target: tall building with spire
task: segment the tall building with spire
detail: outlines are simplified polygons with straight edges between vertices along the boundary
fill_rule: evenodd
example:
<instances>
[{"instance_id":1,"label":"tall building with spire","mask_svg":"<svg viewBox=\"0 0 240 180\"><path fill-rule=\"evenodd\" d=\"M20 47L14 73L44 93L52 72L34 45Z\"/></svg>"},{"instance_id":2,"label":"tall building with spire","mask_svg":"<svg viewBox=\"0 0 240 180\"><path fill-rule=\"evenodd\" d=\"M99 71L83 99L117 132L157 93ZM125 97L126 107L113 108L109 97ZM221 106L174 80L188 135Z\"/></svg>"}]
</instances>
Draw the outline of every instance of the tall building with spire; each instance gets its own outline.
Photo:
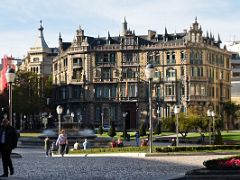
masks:
<instances>
[{"instance_id":1,"label":"tall building with spire","mask_svg":"<svg viewBox=\"0 0 240 180\"><path fill-rule=\"evenodd\" d=\"M30 49L27 53L26 57L23 60L23 62L20 68L22 70L33 72L37 74L42 77L46 77L50 75L52 72L52 62L53 58L57 55L58 51L58 48L49 48L44 38L43 31L44 29L42 25L42 21L40 21L40 27L38 28L39 32L39 34L36 40L34 45Z\"/></svg>"},{"instance_id":2,"label":"tall building with spire","mask_svg":"<svg viewBox=\"0 0 240 180\"><path fill-rule=\"evenodd\" d=\"M145 35L136 35L134 29L133 31L128 28L126 18L124 18L121 35L117 36L111 36L109 32L107 37L96 37L86 36L83 29L79 27L73 42L64 43L61 37L60 41L60 53L53 59L53 84L56 85L55 94L55 104L64 106L64 114L71 112L75 113L74 121L87 125L91 124L97 127L101 124L109 125L112 120L118 128L134 129L138 128L142 122L147 124L148 118L148 82L145 76L144 69L148 63L153 64L155 69L155 77L153 78L152 107L153 118L154 124L163 117L168 117L173 115L173 110L175 105L179 105L184 113L191 107L199 108L199 112L206 113L209 108L214 109L223 119L224 113L223 104L231 99L231 77L230 54L227 49L219 47L221 43L220 36L216 41L212 33L204 35L203 31L196 18L189 29L179 33L168 33L166 26L163 34L159 34L155 31L151 30Z\"/></svg>"}]
</instances>

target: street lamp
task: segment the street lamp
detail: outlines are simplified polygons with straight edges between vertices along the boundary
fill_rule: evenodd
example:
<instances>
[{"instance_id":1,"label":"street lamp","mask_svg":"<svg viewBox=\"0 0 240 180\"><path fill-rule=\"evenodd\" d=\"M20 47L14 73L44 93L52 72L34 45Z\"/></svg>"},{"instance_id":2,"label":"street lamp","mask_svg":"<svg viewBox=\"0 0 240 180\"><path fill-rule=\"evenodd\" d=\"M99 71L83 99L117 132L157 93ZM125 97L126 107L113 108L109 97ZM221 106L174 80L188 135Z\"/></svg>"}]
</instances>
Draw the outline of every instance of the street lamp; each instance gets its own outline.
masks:
<instances>
[{"instance_id":1,"label":"street lamp","mask_svg":"<svg viewBox=\"0 0 240 180\"><path fill-rule=\"evenodd\" d=\"M101 115L102 121L101 119L102 123L102 129L103 127L103 117L104 113L102 111Z\"/></svg>"},{"instance_id":2,"label":"street lamp","mask_svg":"<svg viewBox=\"0 0 240 180\"><path fill-rule=\"evenodd\" d=\"M74 112L71 112L70 117L71 115L72 124L74 121L74 116L75 116Z\"/></svg>"},{"instance_id":3,"label":"street lamp","mask_svg":"<svg viewBox=\"0 0 240 180\"><path fill-rule=\"evenodd\" d=\"M149 152L152 153L152 139L153 129L152 125L153 127L152 118L152 106L151 108L152 100L152 90L151 83L154 76L155 70L154 71L154 66L152 64L148 64L145 69L145 73L147 80L148 78L149 84L149 94L148 92L149 98L149 131L150 135L149 139L150 143L149 142L150 147Z\"/></svg>"},{"instance_id":4,"label":"street lamp","mask_svg":"<svg viewBox=\"0 0 240 180\"><path fill-rule=\"evenodd\" d=\"M179 144L179 136L178 138L179 130L179 122L178 115L180 112L180 107L176 105L174 108L174 113L176 116L176 146L180 145Z\"/></svg>"},{"instance_id":5,"label":"street lamp","mask_svg":"<svg viewBox=\"0 0 240 180\"><path fill-rule=\"evenodd\" d=\"M125 112L124 114L123 112L123 136L125 141L126 139L126 133L127 135L126 130L126 117L128 113L129 112Z\"/></svg>"},{"instance_id":6,"label":"street lamp","mask_svg":"<svg viewBox=\"0 0 240 180\"><path fill-rule=\"evenodd\" d=\"M5 76L6 74L6 78L8 85L9 83L9 119L11 127L13 125L12 118L12 83L14 83L15 79L15 71L14 69L9 67L7 70Z\"/></svg>"},{"instance_id":7,"label":"street lamp","mask_svg":"<svg viewBox=\"0 0 240 180\"><path fill-rule=\"evenodd\" d=\"M63 107L60 105L58 105L56 109L58 116L59 123L58 126L58 132L60 135L61 127L61 115L63 111Z\"/></svg>"},{"instance_id":8,"label":"street lamp","mask_svg":"<svg viewBox=\"0 0 240 180\"><path fill-rule=\"evenodd\" d=\"M214 118L215 116L215 112L212 110L207 110L207 115L208 117L212 117L213 124L212 122L213 126L213 140L215 140L215 122ZM211 131L211 118L209 121L209 144L211 144L211 133L210 135Z\"/></svg>"},{"instance_id":9,"label":"street lamp","mask_svg":"<svg viewBox=\"0 0 240 180\"><path fill-rule=\"evenodd\" d=\"M160 106L158 102L157 113L158 125L160 122L160 113L161 115Z\"/></svg>"}]
</instances>

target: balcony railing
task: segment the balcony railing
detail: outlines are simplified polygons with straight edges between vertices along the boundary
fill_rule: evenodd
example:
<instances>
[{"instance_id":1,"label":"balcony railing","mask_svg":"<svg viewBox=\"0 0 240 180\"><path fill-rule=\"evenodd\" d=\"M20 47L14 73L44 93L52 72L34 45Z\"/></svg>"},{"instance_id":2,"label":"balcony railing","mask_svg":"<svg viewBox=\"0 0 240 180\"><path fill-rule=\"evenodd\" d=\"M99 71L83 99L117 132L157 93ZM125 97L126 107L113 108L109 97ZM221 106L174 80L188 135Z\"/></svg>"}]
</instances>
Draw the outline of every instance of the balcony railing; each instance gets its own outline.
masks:
<instances>
[{"instance_id":1,"label":"balcony railing","mask_svg":"<svg viewBox=\"0 0 240 180\"><path fill-rule=\"evenodd\" d=\"M189 98L190 101L209 101L210 99L210 97L209 96L199 95L190 95Z\"/></svg>"}]
</instances>

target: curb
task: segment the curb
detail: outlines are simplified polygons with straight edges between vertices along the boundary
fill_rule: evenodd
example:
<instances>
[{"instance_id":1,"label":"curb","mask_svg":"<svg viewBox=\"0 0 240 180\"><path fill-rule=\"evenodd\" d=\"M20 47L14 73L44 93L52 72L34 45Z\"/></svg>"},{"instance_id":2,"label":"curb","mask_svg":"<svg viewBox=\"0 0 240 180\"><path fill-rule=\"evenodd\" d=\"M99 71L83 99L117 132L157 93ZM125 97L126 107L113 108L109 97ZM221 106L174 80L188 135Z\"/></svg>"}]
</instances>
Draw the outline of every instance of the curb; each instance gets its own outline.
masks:
<instances>
[{"instance_id":1,"label":"curb","mask_svg":"<svg viewBox=\"0 0 240 180\"><path fill-rule=\"evenodd\" d=\"M146 153L111 153L107 154L101 153L103 154L65 154L64 157L146 157ZM60 155L52 155L52 157L63 157Z\"/></svg>"},{"instance_id":2,"label":"curb","mask_svg":"<svg viewBox=\"0 0 240 180\"><path fill-rule=\"evenodd\" d=\"M194 153L110 153L106 154L102 153L96 154L65 154L64 157L154 157L171 156L198 156L215 155L236 155L240 153L238 152L198 152ZM55 158L62 157L62 156L58 154L56 155L52 155L52 157L57 157Z\"/></svg>"}]
</instances>

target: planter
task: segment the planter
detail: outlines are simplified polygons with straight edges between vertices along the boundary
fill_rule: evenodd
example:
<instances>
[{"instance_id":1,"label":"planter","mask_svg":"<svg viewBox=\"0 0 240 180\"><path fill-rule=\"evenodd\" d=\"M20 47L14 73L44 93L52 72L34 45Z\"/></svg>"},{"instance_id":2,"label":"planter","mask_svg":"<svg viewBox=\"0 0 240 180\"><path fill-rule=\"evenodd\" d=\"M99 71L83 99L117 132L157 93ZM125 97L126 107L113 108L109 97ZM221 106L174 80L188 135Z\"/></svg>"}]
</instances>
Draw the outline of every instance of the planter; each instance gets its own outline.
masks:
<instances>
[{"instance_id":1,"label":"planter","mask_svg":"<svg viewBox=\"0 0 240 180\"><path fill-rule=\"evenodd\" d=\"M202 179L211 180L239 180L240 178L240 170L218 170L200 169L195 169L197 170L193 170L186 173L185 178L187 180L204 180Z\"/></svg>"}]
</instances>

